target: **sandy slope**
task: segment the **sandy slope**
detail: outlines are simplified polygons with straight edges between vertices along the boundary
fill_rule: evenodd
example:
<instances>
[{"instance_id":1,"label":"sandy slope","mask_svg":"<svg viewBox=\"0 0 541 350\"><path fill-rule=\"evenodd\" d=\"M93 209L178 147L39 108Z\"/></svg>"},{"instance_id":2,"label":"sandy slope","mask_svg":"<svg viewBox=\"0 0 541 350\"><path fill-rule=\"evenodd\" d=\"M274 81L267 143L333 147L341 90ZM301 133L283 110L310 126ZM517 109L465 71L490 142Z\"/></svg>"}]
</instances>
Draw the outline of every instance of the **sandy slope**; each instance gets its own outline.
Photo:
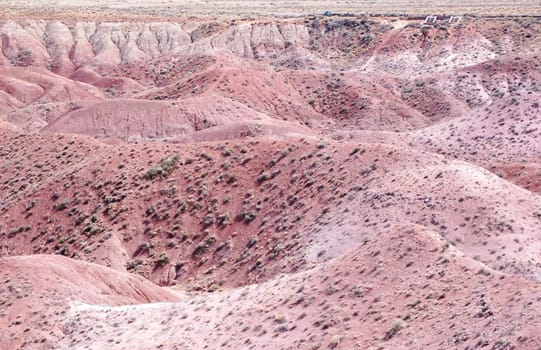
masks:
<instances>
[{"instance_id":1,"label":"sandy slope","mask_svg":"<svg viewBox=\"0 0 541 350\"><path fill-rule=\"evenodd\" d=\"M174 294L158 287L141 277L108 269L98 265L82 262L56 255L33 255L0 258L0 269L2 276L2 283L0 290L2 309L0 320L0 334L2 341L0 348L4 349L27 348L35 349L56 347L56 339L62 338L66 331L66 314L75 302L93 305L107 305L111 306L157 302L175 301L179 298Z\"/></svg>"},{"instance_id":2,"label":"sandy slope","mask_svg":"<svg viewBox=\"0 0 541 350\"><path fill-rule=\"evenodd\" d=\"M116 349L152 349L163 346L169 349L204 348L288 349L335 348L379 348L408 349L472 347L513 348L534 349L540 340L538 334L541 306L537 298L540 285L521 279L499 274L464 256L438 234L419 226L394 227L366 241L362 246L326 263L298 274L280 276L266 283L192 298L181 303L112 308L105 308L81 305L73 307L67 316L70 323L64 348L81 349L88 345ZM139 335L142 329L148 336L141 342ZM115 323L124 324L122 328L114 328Z\"/></svg>"}]
</instances>

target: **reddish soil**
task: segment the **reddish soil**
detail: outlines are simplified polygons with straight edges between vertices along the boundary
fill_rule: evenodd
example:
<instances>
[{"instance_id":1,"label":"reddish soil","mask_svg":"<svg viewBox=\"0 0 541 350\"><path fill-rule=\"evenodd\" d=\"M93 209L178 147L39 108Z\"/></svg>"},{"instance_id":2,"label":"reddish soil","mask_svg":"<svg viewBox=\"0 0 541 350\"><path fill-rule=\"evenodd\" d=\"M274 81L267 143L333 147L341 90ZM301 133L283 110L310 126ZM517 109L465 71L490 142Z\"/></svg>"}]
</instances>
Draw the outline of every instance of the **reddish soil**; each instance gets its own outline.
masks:
<instances>
[{"instance_id":1,"label":"reddish soil","mask_svg":"<svg viewBox=\"0 0 541 350\"><path fill-rule=\"evenodd\" d=\"M252 20L186 19L177 21L99 22L24 19L0 22L0 298L0 349L201 349L205 348L288 349L537 349L541 341L541 215L540 20L535 17L496 18L465 16L460 23L427 25L417 18L351 16L347 15Z\"/></svg>"},{"instance_id":2,"label":"reddish soil","mask_svg":"<svg viewBox=\"0 0 541 350\"><path fill-rule=\"evenodd\" d=\"M0 334L2 338L2 348L7 349L20 347L27 348L48 348L56 345L49 340L62 337L65 333L65 316L69 306L74 303L84 303L90 305L126 305L157 302L170 302L180 300L174 293L158 287L141 277L131 274L111 270L98 265L83 262L56 255L31 255L27 256L5 257L0 259L0 268L2 272L2 284L0 294L3 306L0 321ZM25 338L21 338L20 330L24 330Z\"/></svg>"}]
</instances>

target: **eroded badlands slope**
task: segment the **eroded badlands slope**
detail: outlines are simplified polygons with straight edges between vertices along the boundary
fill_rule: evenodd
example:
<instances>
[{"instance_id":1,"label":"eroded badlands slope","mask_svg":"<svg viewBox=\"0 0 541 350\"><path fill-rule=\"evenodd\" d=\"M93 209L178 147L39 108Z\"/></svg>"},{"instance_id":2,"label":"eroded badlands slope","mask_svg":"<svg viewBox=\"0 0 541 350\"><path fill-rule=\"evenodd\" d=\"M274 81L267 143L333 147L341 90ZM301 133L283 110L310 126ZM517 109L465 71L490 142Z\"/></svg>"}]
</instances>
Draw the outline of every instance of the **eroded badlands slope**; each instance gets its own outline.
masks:
<instances>
[{"instance_id":1,"label":"eroded badlands slope","mask_svg":"<svg viewBox=\"0 0 541 350\"><path fill-rule=\"evenodd\" d=\"M539 22L532 18L518 18L513 20L468 18L458 25L441 24L426 26L415 20L352 18L314 18L269 22L110 23L43 21L4 22L0 29L3 38L0 62L2 66L2 111L5 119L26 130L74 132L97 136L115 136L130 140L169 139L206 128L227 124L234 120L242 124L255 116L271 119L278 124L283 120L289 120L322 132L350 129L397 131L417 129L441 119L466 115L473 110L522 91L535 91L539 73L537 59ZM136 100L165 100L169 103L145 104L142 110L165 122L141 126L136 112L142 108ZM127 124L108 135L80 120L81 116L99 123L114 122ZM114 102L105 105L95 100Z\"/></svg>"},{"instance_id":2,"label":"eroded badlands slope","mask_svg":"<svg viewBox=\"0 0 541 350\"><path fill-rule=\"evenodd\" d=\"M228 348L310 349L319 348L385 348L402 349L451 348L534 349L539 342L541 239L539 77L540 22L532 17L510 19L465 17L460 24L424 25L417 19L333 16L271 21L258 20L115 23L23 20L1 22L0 87L0 249L0 305L6 308L0 317L5 348L138 348L145 349ZM150 301L178 302L129 306ZM182 295L166 288L172 287L185 291Z\"/></svg>"},{"instance_id":3,"label":"eroded badlands slope","mask_svg":"<svg viewBox=\"0 0 541 350\"><path fill-rule=\"evenodd\" d=\"M5 200L1 209L5 220L2 228L10 254L56 253L85 259L121 269L126 266L167 284L176 279L183 281L198 271L210 287L214 284L235 285L270 275L285 268L277 257L286 257L293 270L303 262L336 256L352 245L390 225L408 222L421 224L435 229L473 258L477 257L497 270L539 276L537 260L537 243L541 220L539 213L540 198L480 168L464 162L447 160L439 156L382 145L300 141L290 142L261 139L191 145L140 145L110 146L75 136L27 134L2 131L5 146L1 150L5 168L16 170L1 176ZM231 275L221 283L218 276ZM29 149L23 145L35 145Z\"/></svg>"},{"instance_id":4,"label":"eroded badlands slope","mask_svg":"<svg viewBox=\"0 0 541 350\"><path fill-rule=\"evenodd\" d=\"M2 310L0 320L0 335L2 339L1 349L14 349L20 346L28 348L48 348L55 345L50 340L62 337L65 332L67 310L71 303L84 303L92 305L125 305L155 302L171 302L181 299L172 293L158 287L141 277L108 269L98 265L78 261L57 255L32 255L0 258L0 270L2 274L2 285L0 289L0 295L2 302Z\"/></svg>"},{"instance_id":5,"label":"eroded badlands slope","mask_svg":"<svg viewBox=\"0 0 541 350\"><path fill-rule=\"evenodd\" d=\"M429 319L440 321L450 307L462 316L453 305L480 305L459 323L467 330L478 318L490 320L491 327L502 329L511 318L521 325L525 317L499 299L508 282L513 294L517 283L527 283L518 300L529 300L528 313L538 311L535 289L539 280L538 233L541 225L539 197L471 164L434 155L382 145L300 141L290 142L261 139L192 145L106 145L80 136L31 134L2 131L4 168L17 170L1 178L6 201L2 209L3 251L10 255L54 253L140 274L162 285L178 284L193 291L226 291L224 295L242 293L229 288L269 281L258 288L262 293L294 295L281 287L282 273L292 273L295 281L306 273L324 284L326 274L334 275L354 262L348 252L352 247L380 262L359 262L359 270L378 271L384 281L412 281L394 268L401 264L418 274L419 284L389 285L389 296L411 288L407 295L422 293L424 299L455 300L450 304L438 300L430 317L412 321L411 333L426 327L428 334L410 340L420 347L441 345L449 348L454 341L467 344L509 342L526 347L536 342L533 333L521 326L511 327L500 336L481 337L469 331L446 333L434 339ZM338 315L326 308L308 309L309 319L297 324L288 307L271 322L269 312L287 299L268 299L268 309L254 309L253 298L241 294L235 307L244 311L230 320L242 330L248 315L258 315L276 330L258 327L248 343L265 344L273 333L291 332L279 337L285 348L295 342L361 344L410 344L402 337L390 340L410 319L407 309L389 309L380 320L383 329L372 340L357 335L358 329L374 322L340 302ZM174 310L185 307L171 305L119 310L118 317L128 322L117 331L106 325L92 333L84 322L95 324L97 315L109 309L71 308L77 320L64 335L47 338L53 344L71 339L69 347L107 340L111 347L129 347L135 339L128 329L139 329L135 314L156 308L157 315L171 315L166 321L156 318L156 324L189 321ZM379 257L393 240L407 252L412 239L441 241L446 248L450 245L469 262L472 277L456 272L471 289L456 288L461 282L447 280L449 273L463 270L443 259L444 267L436 277L419 257L400 254ZM160 329L146 348L152 348L164 342L174 348L206 344L217 349L222 342L233 345L242 338L230 330L221 335L219 326L213 336L200 338L200 327L213 327L204 319L229 318L218 304L216 316L212 307L196 308L201 324L186 328L178 340L168 335L169 326ZM326 287L315 284L306 298L317 299L336 293L334 282ZM360 274L350 282L369 283L379 301L387 288ZM424 291L433 279L442 283L443 297ZM189 303L217 303L220 294L190 299ZM487 301L486 288L479 284L487 278L494 281L494 295ZM433 259L438 250L419 242L423 257ZM406 237L399 234L406 224L417 224ZM456 298L471 298L481 292L480 301L456 302ZM343 268L316 267L325 261ZM355 286L347 284L343 288L355 295ZM86 341L75 334L86 328ZM375 242L369 253L364 247L370 242ZM14 333L23 328L11 324Z\"/></svg>"}]
</instances>

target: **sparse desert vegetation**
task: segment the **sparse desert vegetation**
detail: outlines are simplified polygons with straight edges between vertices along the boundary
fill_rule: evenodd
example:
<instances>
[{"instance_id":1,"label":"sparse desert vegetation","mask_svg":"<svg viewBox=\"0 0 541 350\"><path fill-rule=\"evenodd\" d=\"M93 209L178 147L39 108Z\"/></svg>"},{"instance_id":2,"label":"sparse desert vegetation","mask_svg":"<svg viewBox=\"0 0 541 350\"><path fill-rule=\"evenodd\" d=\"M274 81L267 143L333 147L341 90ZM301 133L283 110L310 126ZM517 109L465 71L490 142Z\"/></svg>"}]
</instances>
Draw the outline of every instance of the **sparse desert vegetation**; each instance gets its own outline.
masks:
<instances>
[{"instance_id":1,"label":"sparse desert vegetation","mask_svg":"<svg viewBox=\"0 0 541 350\"><path fill-rule=\"evenodd\" d=\"M307 2L302 6L271 2L163 2L155 0L142 7L132 2L59 2L55 13L48 5L1 1L0 113L0 349L537 349L541 341L541 257L539 248L541 227L541 68L539 64L541 23L531 2L490 3L455 4L446 14L466 14L457 20L441 15L435 23L425 23L423 15L437 5L404 5L398 14L396 2L360 5L366 2Z\"/></svg>"}]
</instances>

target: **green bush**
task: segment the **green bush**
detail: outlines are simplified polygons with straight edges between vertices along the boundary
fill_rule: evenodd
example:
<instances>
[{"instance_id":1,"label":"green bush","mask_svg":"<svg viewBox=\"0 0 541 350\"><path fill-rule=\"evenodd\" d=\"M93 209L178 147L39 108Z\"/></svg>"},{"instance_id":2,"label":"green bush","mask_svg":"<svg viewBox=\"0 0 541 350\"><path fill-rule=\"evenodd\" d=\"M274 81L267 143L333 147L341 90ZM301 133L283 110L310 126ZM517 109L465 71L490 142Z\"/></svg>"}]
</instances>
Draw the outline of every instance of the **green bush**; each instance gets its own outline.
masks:
<instances>
[{"instance_id":1,"label":"green bush","mask_svg":"<svg viewBox=\"0 0 541 350\"><path fill-rule=\"evenodd\" d=\"M158 165L147 170L143 176L147 180L152 180L158 177L164 178L168 176L173 170L177 168L180 157L178 153L174 155L163 159L162 159Z\"/></svg>"},{"instance_id":2,"label":"green bush","mask_svg":"<svg viewBox=\"0 0 541 350\"><path fill-rule=\"evenodd\" d=\"M156 261L156 265L162 267L160 266L164 266L170 263L170 259L166 253L165 252L160 255L160 256Z\"/></svg>"}]
</instances>

